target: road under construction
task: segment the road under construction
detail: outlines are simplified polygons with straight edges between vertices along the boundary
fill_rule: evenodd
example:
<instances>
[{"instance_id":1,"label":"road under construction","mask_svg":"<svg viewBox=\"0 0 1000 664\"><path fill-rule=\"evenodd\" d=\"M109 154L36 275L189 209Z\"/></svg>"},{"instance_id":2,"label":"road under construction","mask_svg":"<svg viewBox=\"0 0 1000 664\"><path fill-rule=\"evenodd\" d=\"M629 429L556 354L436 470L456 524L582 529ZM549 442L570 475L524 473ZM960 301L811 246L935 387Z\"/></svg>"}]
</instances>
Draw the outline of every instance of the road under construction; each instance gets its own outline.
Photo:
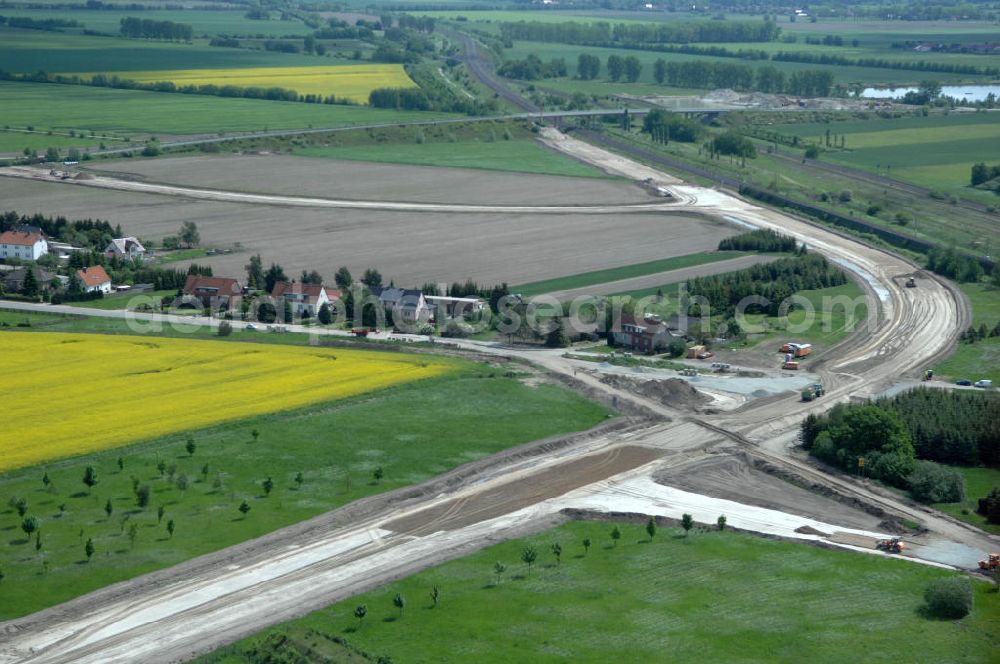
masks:
<instances>
[{"instance_id":1,"label":"road under construction","mask_svg":"<svg viewBox=\"0 0 1000 664\"><path fill-rule=\"evenodd\" d=\"M374 496L257 539L110 587L0 626L0 662L152 662L184 660L265 628L499 541L539 531L572 517L630 513L678 519L683 512L706 524L725 513L730 527L851 549L870 555L897 555L874 550L875 539L893 536L893 525L908 519L922 524L921 534L908 538L904 559L971 570L985 551L997 549L997 538L867 483L827 473L794 453L790 447L801 418L846 400L867 398L949 353L970 319L970 306L958 289L900 256L795 217L750 203L729 193L692 185L550 129L544 139L550 146L612 173L657 186L668 196L654 206L668 224L671 214L695 212L744 226L773 229L791 235L844 268L868 292L868 320L852 336L820 357L813 367L828 391L824 398L803 403L797 393L747 403L736 409L697 414L610 384L557 351L472 341L455 342L455 347L482 357L529 363L541 373L591 397L613 403L624 415L590 431L528 444L464 466L416 486ZM157 185L162 196L222 196L248 203L338 207L344 201L205 191L103 178L60 185L130 189ZM731 493L720 459L767 474L768 480L748 482L742 495ZM671 476L697 477L701 473L718 481L672 486ZM21 169L16 176L45 178L44 172ZM119 312L93 311L94 316L144 316ZM782 494L811 496L793 506ZM396 210L422 204L382 201ZM628 212L634 206L605 206ZM904 287L912 276L919 287Z\"/></svg>"}]
</instances>

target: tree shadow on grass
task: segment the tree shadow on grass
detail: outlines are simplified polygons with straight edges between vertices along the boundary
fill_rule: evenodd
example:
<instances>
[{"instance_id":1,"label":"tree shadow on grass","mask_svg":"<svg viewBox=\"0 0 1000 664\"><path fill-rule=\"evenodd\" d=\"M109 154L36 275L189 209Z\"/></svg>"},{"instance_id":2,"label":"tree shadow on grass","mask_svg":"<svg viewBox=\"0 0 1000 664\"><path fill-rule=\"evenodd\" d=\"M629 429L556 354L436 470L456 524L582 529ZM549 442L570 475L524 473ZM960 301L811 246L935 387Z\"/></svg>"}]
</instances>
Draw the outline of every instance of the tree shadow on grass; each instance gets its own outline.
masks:
<instances>
[{"instance_id":1,"label":"tree shadow on grass","mask_svg":"<svg viewBox=\"0 0 1000 664\"><path fill-rule=\"evenodd\" d=\"M85 491L80 491L70 495L71 498L85 498L91 495Z\"/></svg>"},{"instance_id":2,"label":"tree shadow on grass","mask_svg":"<svg viewBox=\"0 0 1000 664\"><path fill-rule=\"evenodd\" d=\"M387 623L392 623L396 622L399 618L396 616L388 616L384 618L383 617L382 622Z\"/></svg>"},{"instance_id":3,"label":"tree shadow on grass","mask_svg":"<svg viewBox=\"0 0 1000 664\"><path fill-rule=\"evenodd\" d=\"M30 541L27 539L14 539L9 542L10 545L14 546L18 546L23 545L28 543Z\"/></svg>"}]
</instances>

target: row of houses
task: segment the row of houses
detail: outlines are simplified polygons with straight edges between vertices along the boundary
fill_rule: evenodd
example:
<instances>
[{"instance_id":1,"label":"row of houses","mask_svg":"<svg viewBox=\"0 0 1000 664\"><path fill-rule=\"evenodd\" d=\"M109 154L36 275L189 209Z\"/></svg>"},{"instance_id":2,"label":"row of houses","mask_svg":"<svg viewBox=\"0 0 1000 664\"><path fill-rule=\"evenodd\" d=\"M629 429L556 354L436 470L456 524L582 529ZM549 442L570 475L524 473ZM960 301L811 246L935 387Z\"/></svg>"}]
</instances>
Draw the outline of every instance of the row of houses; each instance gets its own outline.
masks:
<instances>
[{"instance_id":1,"label":"row of houses","mask_svg":"<svg viewBox=\"0 0 1000 664\"><path fill-rule=\"evenodd\" d=\"M392 312L394 322L409 324L428 322L434 319L452 318L482 312L486 305L485 301L477 298L466 298L426 295L421 290L390 287L375 287L370 289L373 296L377 298L386 310ZM316 317L323 306L339 302L343 294L337 289L318 284L282 281L275 284L270 296L289 302L295 315L301 317ZM234 309L239 307L246 290L237 279L189 275L182 291L184 295L198 299L205 306L215 309Z\"/></svg>"},{"instance_id":2,"label":"row of houses","mask_svg":"<svg viewBox=\"0 0 1000 664\"><path fill-rule=\"evenodd\" d=\"M0 278L0 283L3 287L3 291L9 293L22 292L28 271L32 272L40 291L55 291L66 287L70 279L34 266L24 266L5 272ZM112 288L111 278L102 266L94 266L77 270L76 274L85 292L100 292L106 294L111 292Z\"/></svg>"},{"instance_id":3,"label":"row of houses","mask_svg":"<svg viewBox=\"0 0 1000 664\"><path fill-rule=\"evenodd\" d=\"M46 237L40 229L32 227L24 227L0 233L0 259L18 259L24 261L36 261L43 256L53 251L65 252L81 250L64 243L55 242ZM136 237L113 238L103 251L106 257L134 260L144 257L146 253L145 248Z\"/></svg>"}]
</instances>

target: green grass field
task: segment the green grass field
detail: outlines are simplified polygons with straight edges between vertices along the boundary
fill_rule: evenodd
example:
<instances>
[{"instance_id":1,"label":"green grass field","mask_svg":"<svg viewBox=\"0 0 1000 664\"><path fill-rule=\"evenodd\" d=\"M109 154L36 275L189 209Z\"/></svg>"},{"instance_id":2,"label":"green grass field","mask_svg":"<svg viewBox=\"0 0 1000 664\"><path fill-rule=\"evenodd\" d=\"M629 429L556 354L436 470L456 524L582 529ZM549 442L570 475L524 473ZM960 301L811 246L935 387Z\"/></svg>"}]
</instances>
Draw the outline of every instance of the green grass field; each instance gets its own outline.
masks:
<instances>
[{"instance_id":1,"label":"green grass field","mask_svg":"<svg viewBox=\"0 0 1000 664\"><path fill-rule=\"evenodd\" d=\"M1000 470L993 468L971 468L954 466L964 477L966 488L966 499L960 503L935 503L933 507L958 519L967 522L995 535L1000 535L1000 525L987 523L985 518L975 512L978 505L978 499L986 497L995 488L1000 487Z\"/></svg>"},{"instance_id":2,"label":"green grass field","mask_svg":"<svg viewBox=\"0 0 1000 664\"><path fill-rule=\"evenodd\" d=\"M130 302L136 294L126 294L112 295L100 299L78 302L67 302L66 305L74 307L107 310L122 310L130 307ZM145 297L157 300L165 296L175 296L177 293L176 289L170 290L150 291L141 294Z\"/></svg>"},{"instance_id":3,"label":"green grass field","mask_svg":"<svg viewBox=\"0 0 1000 664\"><path fill-rule=\"evenodd\" d=\"M349 661L349 649L331 642L337 636L371 657L410 662L805 662L994 662L1000 629L1000 598L987 583L976 583L975 610L962 621L930 620L921 614L924 587L931 581L954 573L884 557L829 550L730 532L696 531L686 538L662 527L651 544L640 525L622 524L622 543L611 547L611 523L574 522L523 540L506 542L334 605L249 638L198 660L202 664L234 664L258 661L296 661L291 654L316 651L318 661ZM519 555L526 545L536 548L539 560L529 574ZM364 604L369 612L361 625L353 616L354 607ZM499 561L508 567L498 586L492 567ZM562 563L557 565L549 547L556 542L563 548ZM407 603L402 616L392 603L397 592ZM440 605L433 607L429 595L433 586L440 589ZM586 556L580 542L589 536L594 545ZM249 655L267 641L262 653Z\"/></svg>"},{"instance_id":4,"label":"green grass field","mask_svg":"<svg viewBox=\"0 0 1000 664\"><path fill-rule=\"evenodd\" d=\"M368 495L416 483L461 464L531 440L592 426L605 419L606 410L564 389L545 385L530 388L515 378L497 376L491 367L460 362L458 374L393 388L357 398L193 432L197 447L193 457L185 452L185 434L0 475L0 566L4 571L0 619L13 618L71 598L91 590L270 532ZM21 517L5 503L14 494L28 500L28 514L41 520L42 551L20 531ZM153 489L149 508L137 509L132 487L133 478ZM99 481L89 494L81 480L87 464L96 468ZM84 542L91 537L98 551L90 563L85 563ZM273 477L274 490L267 497L260 484L268 476ZM244 519L237 508L245 499L253 508ZM375 485L372 474L376 467L384 468L384 480ZM141 416L133 422L137 440L142 437ZM186 491L176 485L182 473L190 481ZM484 430L482 413L490 411L492 424ZM138 526L134 547L128 536L132 525ZM165 524L174 519L176 531L170 538ZM156 465L161 459L168 467L162 478ZM109 518L103 509L110 498L113 510ZM165 507L163 522L158 521L157 508ZM304 475L301 487L293 480L300 471ZM46 472L51 482L48 489L41 481ZM122 457L125 470L118 470L117 458ZM173 482L169 468L176 467Z\"/></svg>"},{"instance_id":5,"label":"green grass field","mask_svg":"<svg viewBox=\"0 0 1000 664\"><path fill-rule=\"evenodd\" d=\"M18 73L33 72L40 70L50 73L117 71L137 71L163 69L187 69L272 66L279 67L342 64L329 58L269 51L211 47L204 40L191 43L175 43L153 40L139 40L28 30L0 29L0 61L6 71ZM290 31L294 31L294 24L289 24Z\"/></svg>"},{"instance_id":6,"label":"green grass field","mask_svg":"<svg viewBox=\"0 0 1000 664\"><path fill-rule=\"evenodd\" d=\"M648 275L730 259L746 255L746 252L727 252L703 252L626 266L595 271L513 286L510 289L526 297L558 291L602 284L623 279ZM650 294L654 294L657 290L653 288Z\"/></svg>"},{"instance_id":7,"label":"green grass field","mask_svg":"<svg viewBox=\"0 0 1000 664\"><path fill-rule=\"evenodd\" d=\"M479 141L463 141L452 143L423 143L358 145L337 147L310 147L296 150L297 155L335 159L505 171L580 177L608 177L601 170L548 149L529 138L511 140Z\"/></svg>"},{"instance_id":8,"label":"green grass field","mask_svg":"<svg viewBox=\"0 0 1000 664\"><path fill-rule=\"evenodd\" d=\"M26 17L42 19L76 20L84 29L118 35L122 17L138 17L144 19L162 21L166 20L191 25L195 35L213 35L222 34L238 36L254 36L260 34L270 37L279 37L289 35L306 35L312 30L297 19L281 21L274 14L275 20L265 21L245 18L245 9L216 10L204 9L181 10L149 9L139 12L125 8L119 9L90 10L78 9L27 9L19 7L3 9L3 15L13 17ZM80 29L68 28L64 31L71 33ZM60 40L65 33L58 33Z\"/></svg>"},{"instance_id":9,"label":"green grass field","mask_svg":"<svg viewBox=\"0 0 1000 664\"><path fill-rule=\"evenodd\" d=\"M314 127L334 127L444 117L448 114L375 109L361 106L341 106L193 95L48 84L0 82L0 105L3 109L3 123L12 127L33 126L37 129L107 131L165 135L252 131Z\"/></svg>"},{"instance_id":10,"label":"green grass field","mask_svg":"<svg viewBox=\"0 0 1000 664\"><path fill-rule=\"evenodd\" d=\"M973 344L959 343L954 353L945 361L935 365L936 375L950 379L968 379L974 381L985 378L993 380L995 385L1000 385L1000 337L991 337ZM984 322L990 331L1000 320L1000 289L985 283L978 284L961 284L960 286L971 302L973 311L973 325L977 327Z\"/></svg>"},{"instance_id":11,"label":"green grass field","mask_svg":"<svg viewBox=\"0 0 1000 664\"><path fill-rule=\"evenodd\" d=\"M969 188L970 169L973 163L990 159L989 155L1000 154L1000 113L962 113L890 119L855 120L843 122L774 125L770 128L786 135L821 140L826 131L845 136L846 151L836 150L824 153L822 159L910 181L928 188L964 196L985 196L994 203L1000 203L1000 198Z\"/></svg>"}]
</instances>

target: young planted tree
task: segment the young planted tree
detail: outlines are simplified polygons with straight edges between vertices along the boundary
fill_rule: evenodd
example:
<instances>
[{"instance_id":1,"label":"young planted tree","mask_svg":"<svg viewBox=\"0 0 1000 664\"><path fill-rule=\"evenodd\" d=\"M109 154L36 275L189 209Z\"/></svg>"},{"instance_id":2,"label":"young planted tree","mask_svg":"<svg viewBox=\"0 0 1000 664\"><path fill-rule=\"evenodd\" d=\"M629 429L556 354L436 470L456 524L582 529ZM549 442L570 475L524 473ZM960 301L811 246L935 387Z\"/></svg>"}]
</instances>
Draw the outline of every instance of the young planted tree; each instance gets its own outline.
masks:
<instances>
[{"instance_id":1,"label":"young planted tree","mask_svg":"<svg viewBox=\"0 0 1000 664\"><path fill-rule=\"evenodd\" d=\"M26 499L19 497L15 496L10 499L9 503L17 512L19 517L23 518L28 510L28 504Z\"/></svg>"},{"instance_id":2,"label":"young planted tree","mask_svg":"<svg viewBox=\"0 0 1000 664\"><path fill-rule=\"evenodd\" d=\"M125 462L123 457L119 456L117 459L117 465L119 469L119 472L123 471L124 469Z\"/></svg>"},{"instance_id":3,"label":"young planted tree","mask_svg":"<svg viewBox=\"0 0 1000 664\"><path fill-rule=\"evenodd\" d=\"M298 488L300 488L304 481L303 473L299 470L294 478L294 482L295 482Z\"/></svg>"},{"instance_id":4,"label":"young planted tree","mask_svg":"<svg viewBox=\"0 0 1000 664\"><path fill-rule=\"evenodd\" d=\"M527 547L522 550L521 559L527 566L527 574L530 578L531 567L537 559L537 551L532 547Z\"/></svg>"},{"instance_id":5,"label":"young planted tree","mask_svg":"<svg viewBox=\"0 0 1000 664\"><path fill-rule=\"evenodd\" d=\"M185 445L185 449L190 457L195 453L196 449L196 442L192 436L188 436Z\"/></svg>"},{"instance_id":6,"label":"young planted tree","mask_svg":"<svg viewBox=\"0 0 1000 664\"><path fill-rule=\"evenodd\" d=\"M98 482L97 473L93 466L86 466L82 482L88 487L88 494Z\"/></svg>"},{"instance_id":7,"label":"young planted tree","mask_svg":"<svg viewBox=\"0 0 1000 664\"><path fill-rule=\"evenodd\" d=\"M109 520L112 515L113 511L113 504L111 498L108 498L105 505L104 510Z\"/></svg>"},{"instance_id":8,"label":"young planted tree","mask_svg":"<svg viewBox=\"0 0 1000 664\"><path fill-rule=\"evenodd\" d=\"M165 514L165 506L161 504L158 508L157 510L157 514L158 524L161 523L163 518Z\"/></svg>"},{"instance_id":9,"label":"young planted tree","mask_svg":"<svg viewBox=\"0 0 1000 664\"><path fill-rule=\"evenodd\" d=\"M266 496L270 496L269 495L273 489L274 485L272 478L269 475L262 483L262 487L264 491Z\"/></svg>"},{"instance_id":10,"label":"young planted tree","mask_svg":"<svg viewBox=\"0 0 1000 664\"><path fill-rule=\"evenodd\" d=\"M379 467L375 468L373 472L373 476L375 484L379 484L383 477L384 477L384 473L383 469L380 465Z\"/></svg>"},{"instance_id":11,"label":"young planted tree","mask_svg":"<svg viewBox=\"0 0 1000 664\"><path fill-rule=\"evenodd\" d=\"M591 539L588 537L583 539L582 544L585 550L585 555L590 552L589 551L590 546L591 548L592 543Z\"/></svg>"},{"instance_id":12,"label":"young planted tree","mask_svg":"<svg viewBox=\"0 0 1000 664\"><path fill-rule=\"evenodd\" d=\"M166 528L171 539L175 531L175 521L172 519L167 521Z\"/></svg>"},{"instance_id":13,"label":"young planted tree","mask_svg":"<svg viewBox=\"0 0 1000 664\"><path fill-rule=\"evenodd\" d=\"M505 565L498 561L495 564L493 570L496 577L496 585L499 586L500 585L502 576L507 569Z\"/></svg>"},{"instance_id":14,"label":"young planted tree","mask_svg":"<svg viewBox=\"0 0 1000 664\"><path fill-rule=\"evenodd\" d=\"M255 428L251 430L251 435L252 437L254 442L258 442L257 441L260 435L259 429Z\"/></svg>"},{"instance_id":15,"label":"young planted tree","mask_svg":"<svg viewBox=\"0 0 1000 664\"><path fill-rule=\"evenodd\" d=\"M622 534L620 528L616 525L611 532L610 536L613 542L613 546L616 547L619 539L620 541Z\"/></svg>"},{"instance_id":16,"label":"young planted tree","mask_svg":"<svg viewBox=\"0 0 1000 664\"><path fill-rule=\"evenodd\" d=\"M34 532L39 528L40 524L38 519L33 516L27 516L22 520L21 527L22 530L29 539Z\"/></svg>"},{"instance_id":17,"label":"young planted tree","mask_svg":"<svg viewBox=\"0 0 1000 664\"><path fill-rule=\"evenodd\" d=\"M399 615L401 619L402 617L406 602L404 597L400 593L396 593L393 602L394 606L399 610Z\"/></svg>"},{"instance_id":18,"label":"young planted tree","mask_svg":"<svg viewBox=\"0 0 1000 664\"><path fill-rule=\"evenodd\" d=\"M188 478L185 473L181 473L177 478L175 483L178 489L185 493L188 488L190 483Z\"/></svg>"},{"instance_id":19,"label":"young planted tree","mask_svg":"<svg viewBox=\"0 0 1000 664\"><path fill-rule=\"evenodd\" d=\"M36 552L40 552L42 545L41 532L36 530L35 548Z\"/></svg>"},{"instance_id":20,"label":"young planted tree","mask_svg":"<svg viewBox=\"0 0 1000 664\"><path fill-rule=\"evenodd\" d=\"M440 595L440 591L438 587L434 586L431 592L431 597L434 607L438 606Z\"/></svg>"},{"instance_id":21,"label":"young planted tree","mask_svg":"<svg viewBox=\"0 0 1000 664\"><path fill-rule=\"evenodd\" d=\"M45 472L42 479L43 486L47 488L51 485L51 480L47 472Z\"/></svg>"},{"instance_id":22,"label":"young planted tree","mask_svg":"<svg viewBox=\"0 0 1000 664\"><path fill-rule=\"evenodd\" d=\"M202 466L201 470L202 480L203 482L207 481L207 476L210 472L210 468L208 462Z\"/></svg>"},{"instance_id":23,"label":"young planted tree","mask_svg":"<svg viewBox=\"0 0 1000 664\"><path fill-rule=\"evenodd\" d=\"M717 520L717 524L718 530L722 531L725 529L727 520L724 515L720 515Z\"/></svg>"},{"instance_id":24,"label":"young planted tree","mask_svg":"<svg viewBox=\"0 0 1000 664\"><path fill-rule=\"evenodd\" d=\"M557 566L561 564L561 560L562 548L559 543L554 543L556 544L551 545L551 550L557 562Z\"/></svg>"},{"instance_id":25,"label":"young planted tree","mask_svg":"<svg viewBox=\"0 0 1000 664\"><path fill-rule=\"evenodd\" d=\"M84 549L85 554L88 562L89 562L96 550L92 540L89 537L85 544Z\"/></svg>"},{"instance_id":26,"label":"young planted tree","mask_svg":"<svg viewBox=\"0 0 1000 664\"><path fill-rule=\"evenodd\" d=\"M692 515L685 513L682 517L681 525L685 532L685 537L690 531L694 527L694 523Z\"/></svg>"},{"instance_id":27,"label":"young planted tree","mask_svg":"<svg viewBox=\"0 0 1000 664\"><path fill-rule=\"evenodd\" d=\"M134 523L129 526L128 535L130 543L130 549L134 549L135 542L137 538L139 530L139 525Z\"/></svg>"},{"instance_id":28,"label":"young planted tree","mask_svg":"<svg viewBox=\"0 0 1000 664\"><path fill-rule=\"evenodd\" d=\"M245 499L238 508L245 520L247 514L251 509L251 507Z\"/></svg>"},{"instance_id":29,"label":"young planted tree","mask_svg":"<svg viewBox=\"0 0 1000 664\"><path fill-rule=\"evenodd\" d=\"M367 613L367 605L360 605L355 608L354 613L354 617L358 619L359 623L359 629Z\"/></svg>"},{"instance_id":30,"label":"young planted tree","mask_svg":"<svg viewBox=\"0 0 1000 664\"><path fill-rule=\"evenodd\" d=\"M165 475L166 470L167 466L165 461L159 460L157 463L156 467L158 471L161 478Z\"/></svg>"},{"instance_id":31,"label":"young planted tree","mask_svg":"<svg viewBox=\"0 0 1000 664\"><path fill-rule=\"evenodd\" d=\"M650 542L652 542L655 536L657 529L656 523L654 517L650 516L646 524L645 529L649 537Z\"/></svg>"},{"instance_id":32,"label":"young planted tree","mask_svg":"<svg viewBox=\"0 0 1000 664\"><path fill-rule=\"evenodd\" d=\"M136 503L139 508L144 509L149 505L151 497L151 489L149 485L142 485L136 489Z\"/></svg>"}]
</instances>

